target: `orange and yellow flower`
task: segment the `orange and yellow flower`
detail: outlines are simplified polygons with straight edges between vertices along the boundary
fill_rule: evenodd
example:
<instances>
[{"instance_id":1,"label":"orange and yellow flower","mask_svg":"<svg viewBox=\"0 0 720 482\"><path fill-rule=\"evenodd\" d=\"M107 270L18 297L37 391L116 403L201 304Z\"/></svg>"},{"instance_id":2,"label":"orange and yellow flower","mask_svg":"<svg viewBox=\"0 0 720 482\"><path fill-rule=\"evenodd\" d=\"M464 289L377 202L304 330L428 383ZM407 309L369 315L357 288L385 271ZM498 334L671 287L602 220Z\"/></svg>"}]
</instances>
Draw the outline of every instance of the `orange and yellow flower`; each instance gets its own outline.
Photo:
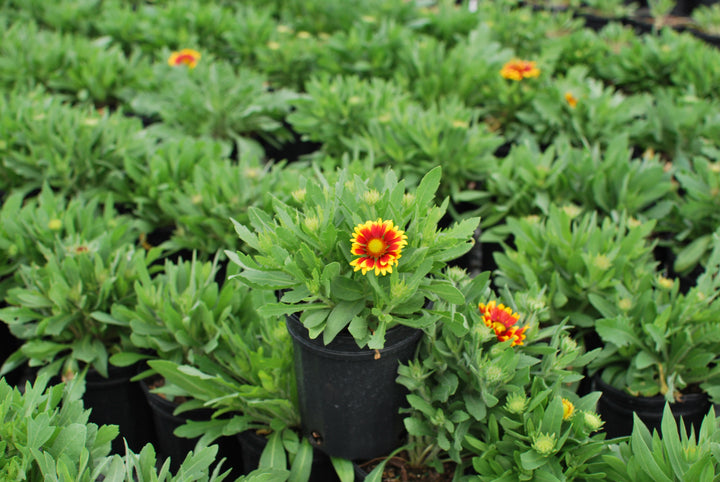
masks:
<instances>
[{"instance_id":1,"label":"orange and yellow flower","mask_svg":"<svg viewBox=\"0 0 720 482\"><path fill-rule=\"evenodd\" d=\"M190 69L195 68L197 64L201 57L201 55L198 51L191 49L186 48L181 50L178 52L173 52L168 59L168 65L173 66L187 65Z\"/></svg>"},{"instance_id":2,"label":"orange and yellow flower","mask_svg":"<svg viewBox=\"0 0 720 482\"><path fill-rule=\"evenodd\" d=\"M493 329L499 341L513 340L511 346L522 345L526 337L525 333L528 327L526 326L521 328L516 326L520 316L518 313L513 313L512 309L502 304L498 304L493 300L486 304L482 303L478 305L483 321L487 327Z\"/></svg>"},{"instance_id":3,"label":"orange and yellow flower","mask_svg":"<svg viewBox=\"0 0 720 482\"><path fill-rule=\"evenodd\" d=\"M362 270L364 276L368 271L374 270L376 275L391 273L393 265L397 266L403 247L407 245L407 236L390 220L379 219L375 221L368 221L355 227L351 240L352 244L351 253L360 257L351 261L350 265L354 267L354 271Z\"/></svg>"},{"instance_id":4,"label":"orange and yellow flower","mask_svg":"<svg viewBox=\"0 0 720 482\"><path fill-rule=\"evenodd\" d=\"M577 106L578 100L572 93L568 91L564 95L564 97L569 107L574 108Z\"/></svg>"},{"instance_id":5,"label":"orange and yellow flower","mask_svg":"<svg viewBox=\"0 0 720 482\"><path fill-rule=\"evenodd\" d=\"M517 59L512 59L505 64L500 71L500 73L503 78L512 80L519 81L525 78L535 78L540 75L540 71L536 66L536 61L528 61Z\"/></svg>"}]
</instances>

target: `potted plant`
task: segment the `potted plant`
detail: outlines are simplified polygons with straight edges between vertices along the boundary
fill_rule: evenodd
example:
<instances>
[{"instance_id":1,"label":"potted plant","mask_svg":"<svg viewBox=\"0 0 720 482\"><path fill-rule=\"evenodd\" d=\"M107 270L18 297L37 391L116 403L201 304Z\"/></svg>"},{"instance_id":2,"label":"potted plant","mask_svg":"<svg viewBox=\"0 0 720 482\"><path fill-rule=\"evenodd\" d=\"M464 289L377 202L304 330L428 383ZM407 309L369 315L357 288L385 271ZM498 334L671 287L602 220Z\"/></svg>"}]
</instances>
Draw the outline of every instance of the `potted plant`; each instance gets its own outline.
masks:
<instances>
[{"instance_id":1,"label":"potted plant","mask_svg":"<svg viewBox=\"0 0 720 482\"><path fill-rule=\"evenodd\" d=\"M295 92L281 88L273 90L268 87L265 75L247 67L238 68L228 62L201 56L200 52L190 49L192 61L183 62L182 50L168 54L169 67L166 63L154 65L154 85L137 93L127 100L134 113L150 117L161 121L150 128L169 136L182 136L209 137L233 143L243 152L263 153L262 143L274 144L291 138L290 133L281 121L290 109L290 102L298 96Z\"/></svg>"},{"instance_id":2,"label":"potted plant","mask_svg":"<svg viewBox=\"0 0 720 482\"><path fill-rule=\"evenodd\" d=\"M601 413L606 413L607 431L610 436L629 434L629 422L634 411L651 428L659 428L665 401L670 402L677 419L683 415L687 424L694 423L697 428L712 402L718 402L720 395L720 368L717 364L717 355L720 351L720 301L717 294L720 287L720 232L714 235L714 247L704 273L697 279L697 284L684 293L680 289L680 283L656 273L641 274L634 280L619 282L613 291L603 294L589 294L589 300L602 316L595 322L595 330L604 343L603 351L590 367L592 373L596 373L595 382L603 392L599 407Z\"/></svg>"},{"instance_id":3,"label":"potted plant","mask_svg":"<svg viewBox=\"0 0 720 482\"><path fill-rule=\"evenodd\" d=\"M68 230L63 238L57 236L49 243L36 245L46 262L20 265L16 274L17 284L7 290L5 298L6 306L0 309L0 319L8 325L11 332L22 344L3 364L1 374L6 373L26 363L40 372L71 380L83 369L90 368L84 399L86 404L93 407L92 420L99 423L117 423L133 448L149 439L148 411L143 409L143 397L138 386L129 382L136 370L108 366L108 359L111 354L119 352L129 343L130 330L128 324L120 323L110 317L111 305L121 303L132 304L134 299L133 282L150 277L153 263L162 253L157 249L146 251L135 244L139 233L132 223L117 224L110 219L103 232L95 233L91 230L74 232L74 224L68 220L66 225L58 227ZM113 450L118 451L122 448L117 443Z\"/></svg>"},{"instance_id":4,"label":"potted plant","mask_svg":"<svg viewBox=\"0 0 720 482\"><path fill-rule=\"evenodd\" d=\"M236 437L240 443L243 472L248 473L258 468L285 470L289 461L292 470L308 477L312 469L313 451L309 441L300 439L300 416L297 404L291 340L283 318L257 315L256 309L270 302L275 296L272 291L244 289L242 310L233 310L220 321L220 330L211 350L198 350L194 354L191 362L166 359L148 360L148 366L165 378L166 386L152 391L186 396L186 400L175 409L175 413L182 415L193 409L202 409L211 412L211 416L203 420L190 418L174 432L180 437L199 438L197 446L204 446L223 436ZM237 287L227 285L235 296L229 299L237 299ZM282 456L260 456L265 452L273 454L282 451ZM265 462L265 458L273 459L274 463Z\"/></svg>"},{"instance_id":5,"label":"potted plant","mask_svg":"<svg viewBox=\"0 0 720 482\"><path fill-rule=\"evenodd\" d=\"M538 293L510 293L505 290L499 298L491 288L489 271L471 278L454 267L447 274L465 295L467 303L459 306L445 306L447 319L424 339L415 358L400 368L398 381L408 387L409 410L404 422L409 434L406 448L408 471L415 465L427 470L431 467L439 473L476 474L483 476L509 477L513 474L530 476L535 470L566 474L570 479L591 474L594 466L588 462L602 451L602 444L596 437L590 438L582 419L585 412L593 414L598 394L578 396L574 390L582 376L579 370L596 356L596 352L583 353L582 347L569 336L567 325L557 325L541 328L540 322L547 319L547 309ZM559 442L544 454L531 444L544 435ZM578 423L562 423L565 408L578 412Z\"/></svg>"},{"instance_id":6,"label":"potted plant","mask_svg":"<svg viewBox=\"0 0 720 482\"><path fill-rule=\"evenodd\" d=\"M351 459L368 458L388 452L396 445L402 432L402 424L397 412L403 394L394 381L398 361L410 357L420 336L419 328L432 325L439 317L428 307L441 299L462 303L463 295L439 274L446 264L470 249L472 235L479 222L478 218L468 219L441 231L437 226L447 207L448 199L438 207L433 199L440 183L441 171L438 166L425 175L414 192L406 192L405 181L399 181L392 169L364 180L359 176L350 177L347 169L339 170L332 183L322 174L310 179L301 178L291 203L273 202L273 214L251 208L249 214L250 226L235 222L236 232L248 247L247 252L225 252L242 269L233 277L252 287L279 291L279 302L263 307L262 312L288 316L288 328L295 342L295 364L304 434L330 455Z\"/></svg>"},{"instance_id":7,"label":"potted plant","mask_svg":"<svg viewBox=\"0 0 720 482\"><path fill-rule=\"evenodd\" d=\"M675 419L669 403L665 403L661 423L662 438L658 430L650 431L636 414L633 418L633 425L631 437L611 446L611 453L604 455L601 469L610 479L625 482L640 480L708 480L716 478L720 473L717 454L717 445L720 440L720 433L714 407L704 418L698 431L692 430L689 436L684 430L678 433Z\"/></svg>"},{"instance_id":8,"label":"potted plant","mask_svg":"<svg viewBox=\"0 0 720 482\"><path fill-rule=\"evenodd\" d=\"M116 366L144 366L151 360L165 360L184 365L197 366L199 358L220 349L222 330L234 330L238 319L255 314L253 302L258 297L250 293L239 293L235 287L217 281L219 252L212 262L198 261L194 252L192 259L173 261L166 259L162 270L152 277L139 280L134 284L135 302L131 304L113 304L110 315L115 323L130 326L130 343L124 346L124 351L111 355L110 362ZM195 394L173 385L154 370L147 368L132 379L138 381L151 409L158 453L174 461L170 468L177 470L186 453L194 448L197 440L178 437L173 432L187 420L209 420L213 413L212 409L199 407L191 411L175 414L179 406L186 401L196 402ZM222 453L239 449L234 437L224 437L217 442Z\"/></svg>"},{"instance_id":9,"label":"potted plant","mask_svg":"<svg viewBox=\"0 0 720 482\"><path fill-rule=\"evenodd\" d=\"M11 387L4 378L0 380L0 395L4 401L0 410L0 437L2 441L0 475L5 480L58 480L63 472L68 479L86 482L97 480L111 447L111 442L118 434L118 427L105 425L100 426L88 421L90 411L85 409L81 400L83 381L81 376L67 384L50 385L50 375L44 374L20 389Z\"/></svg>"},{"instance_id":10,"label":"potted plant","mask_svg":"<svg viewBox=\"0 0 720 482\"><path fill-rule=\"evenodd\" d=\"M215 460L217 446L206 447L187 455L174 476L169 469L170 459L161 465L157 464L154 447L147 443L137 455L125 446L124 455L110 455L111 442L118 436L118 427L113 425L98 425L89 421L90 410L85 408L81 398L84 386L84 372L66 383L50 384L49 374L40 375L34 382L27 382L23 388L11 388L4 379L0 379L0 395L4 401L0 413L0 436L3 440L0 467L0 476L6 480L71 480L82 482L135 480L164 482L177 481L219 482L225 478L226 473L220 475L220 464L212 473L209 467Z\"/></svg>"},{"instance_id":11,"label":"potted plant","mask_svg":"<svg viewBox=\"0 0 720 482\"><path fill-rule=\"evenodd\" d=\"M717 209L717 194L720 189L720 152L714 152L710 149L710 156L695 156L692 161L691 166L678 168L675 172L675 176L683 193L678 204L679 225L676 229L674 238L670 244L670 248L674 251L675 258L672 264L672 272L690 277L689 281L694 282L691 275L697 275L705 264L712 248L713 231L720 225L720 216Z\"/></svg>"},{"instance_id":12,"label":"potted plant","mask_svg":"<svg viewBox=\"0 0 720 482\"><path fill-rule=\"evenodd\" d=\"M503 243L504 251L495 253L495 260L498 265L495 281L498 286L505 286L514 291L524 291L530 288L546 288L544 295L550 311L549 323L560 323L566 316L580 337L592 333L592 328L600 313L589 301L589 295L613 292L619 279L630 281L645 273L655 273L653 243L648 239L656 222L652 220L643 223L624 214L615 213L601 219L596 211L582 213L576 205L570 204L561 207L551 203L546 217L528 216L521 218L510 217L507 221L507 231L512 235L511 239Z\"/></svg>"}]
</instances>

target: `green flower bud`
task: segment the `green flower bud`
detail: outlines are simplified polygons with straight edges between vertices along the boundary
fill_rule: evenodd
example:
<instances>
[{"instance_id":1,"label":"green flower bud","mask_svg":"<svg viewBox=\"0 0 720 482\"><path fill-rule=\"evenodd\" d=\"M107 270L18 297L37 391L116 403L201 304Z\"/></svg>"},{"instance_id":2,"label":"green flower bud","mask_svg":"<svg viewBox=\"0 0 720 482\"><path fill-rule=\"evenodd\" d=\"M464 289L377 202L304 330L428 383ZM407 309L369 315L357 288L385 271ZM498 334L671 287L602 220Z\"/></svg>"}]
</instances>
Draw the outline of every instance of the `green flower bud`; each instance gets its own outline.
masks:
<instances>
[{"instance_id":1,"label":"green flower bud","mask_svg":"<svg viewBox=\"0 0 720 482\"><path fill-rule=\"evenodd\" d=\"M402 204L404 208L410 207L414 204L415 200L416 199L414 194L410 193L405 193L402 200Z\"/></svg>"},{"instance_id":2,"label":"green flower bud","mask_svg":"<svg viewBox=\"0 0 720 482\"><path fill-rule=\"evenodd\" d=\"M398 299L403 297L407 295L409 291L409 287L404 280L399 280L391 282L391 288L390 286L391 296L392 299Z\"/></svg>"},{"instance_id":3,"label":"green flower bud","mask_svg":"<svg viewBox=\"0 0 720 482\"><path fill-rule=\"evenodd\" d=\"M547 433L541 433L533 438L532 447L541 455L546 456L550 455L554 452L556 441L556 435Z\"/></svg>"},{"instance_id":4,"label":"green flower bud","mask_svg":"<svg viewBox=\"0 0 720 482\"><path fill-rule=\"evenodd\" d=\"M492 364L485 367L484 374L485 379L488 383L493 384L501 382L503 378L503 372L502 368L496 365Z\"/></svg>"},{"instance_id":5,"label":"green flower bud","mask_svg":"<svg viewBox=\"0 0 720 482\"><path fill-rule=\"evenodd\" d=\"M599 430L603 427L604 422L598 414L593 412L583 412L583 420L586 427L592 432Z\"/></svg>"},{"instance_id":6,"label":"green flower bud","mask_svg":"<svg viewBox=\"0 0 720 482\"><path fill-rule=\"evenodd\" d=\"M296 202L300 203L304 202L304 201L306 197L306 189L302 188L304 189L298 189L292 192L292 194L291 194L293 198Z\"/></svg>"},{"instance_id":7,"label":"green flower bud","mask_svg":"<svg viewBox=\"0 0 720 482\"><path fill-rule=\"evenodd\" d=\"M600 254L595 256L593 260L593 265L601 270L606 271L613 265L610 260L605 254Z\"/></svg>"},{"instance_id":8,"label":"green flower bud","mask_svg":"<svg viewBox=\"0 0 720 482\"><path fill-rule=\"evenodd\" d=\"M373 205L377 203L380 199L380 194L376 189L372 189L363 193L363 198L366 203L370 205Z\"/></svg>"},{"instance_id":9,"label":"green flower bud","mask_svg":"<svg viewBox=\"0 0 720 482\"><path fill-rule=\"evenodd\" d=\"M319 228L319 219L315 216L310 216L305 218L304 223L305 227L311 232L316 232Z\"/></svg>"},{"instance_id":10,"label":"green flower bud","mask_svg":"<svg viewBox=\"0 0 720 482\"><path fill-rule=\"evenodd\" d=\"M525 411L527 404L527 399L525 394L516 392L508 395L505 406L505 409L511 413L516 414L521 414Z\"/></svg>"},{"instance_id":11,"label":"green flower bud","mask_svg":"<svg viewBox=\"0 0 720 482\"><path fill-rule=\"evenodd\" d=\"M447 273L448 277L451 281L455 283L459 283L467 277L467 272L462 268L456 266L452 266L447 269Z\"/></svg>"},{"instance_id":12,"label":"green flower bud","mask_svg":"<svg viewBox=\"0 0 720 482\"><path fill-rule=\"evenodd\" d=\"M576 351L578 347L577 343L572 337L566 336L561 339L561 351L564 353L571 353Z\"/></svg>"}]
</instances>

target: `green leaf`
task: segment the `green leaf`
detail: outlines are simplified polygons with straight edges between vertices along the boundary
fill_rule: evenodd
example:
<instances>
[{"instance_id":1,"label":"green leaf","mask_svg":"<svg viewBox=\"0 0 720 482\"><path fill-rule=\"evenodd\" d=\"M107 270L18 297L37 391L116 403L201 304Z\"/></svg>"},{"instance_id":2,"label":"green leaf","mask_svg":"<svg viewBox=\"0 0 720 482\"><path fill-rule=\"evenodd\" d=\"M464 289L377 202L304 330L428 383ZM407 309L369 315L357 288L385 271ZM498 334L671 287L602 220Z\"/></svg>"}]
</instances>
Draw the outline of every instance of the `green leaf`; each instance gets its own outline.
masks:
<instances>
[{"instance_id":1,"label":"green leaf","mask_svg":"<svg viewBox=\"0 0 720 482\"><path fill-rule=\"evenodd\" d=\"M304 482L309 480L312 467L313 457L313 449L309 442L305 437L300 444L292 462L289 478L289 482Z\"/></svg>"},{"instance_id":2,"label":"green leaf","mask_svg":"<svg viewBox=\"0 0 720 482\"><path fill-rule=\"evenodd\" d=\"M428 289L435 294L449 303L459 305L465 304L465 298L463 294L448 281L434 280L430 285Z\"/></svg>"},{"instance_id":3,"label":"green leaf","mask_svg":"<svg viewBox=\"0 0 720 482\"><path fill-rule=\"evenodd\" d=\"M642 421L638 418L636 414L633 414L634 420L634 428L630 440L630 446L635 457L639 465L648 476L655 482L673 482L662 470L653 457L651 450L646 443L646 439L648 432ZM642 428L637 426L642 424ZM644 428L645 435L642 434Z\"/></svg>"},{"instance_id":4,"label":"green leaf","mask_svg":"<svg viewBox=\"0 0 720 482\"><path fill-rule=\"evenodd\" d=\"M430 203L433 201L441 180L442 172L441 166L437 166L425 174L422 179L416 190L416 206L423 212L430 208Z\"/></svg>"},{"instance_id":5,"label":"green leaf","mask_svg":"<svg viewBox=\"0 0 720 482\"><path fill-rule=\"evenodd\" d=\"M90 314L90 317L100 322L112 325L127 327L131 324L127 321L119 320L115 318L104 312L95 311Z\"/></svg>"},{"instance_id":6,"label":"green leaf","mask_svg":"<svg viewBox=\"0 0 720 482\"><path fill-rule=\"evenodd\" d=\"M282 289L291 288L301 283L289 275L281 271L266 271L249 268L246 268L236 276L249 286L254 288L275 290Z\"/></svg>"},{"instance_id":7,"label":"green leaf","mask_svg":"<svg viewBox=\"0 0 720 482\"><path fill-rule=\"evenodd\" d=\"M487 413L487 408L481 397L471 393L466 393L462 396L465 402L466 409L470 415L478 421L482 421L485 417Z\"/></svg>"},{"instance_id":8,"label":"green leaf","mask_svg":"<svg viewBox=\"0 0 720 482\"><path fill-rule=\"evenodd\" d=\"M331 457L331 462L341 482L353 482L355 478L354 471L353 463L349 460L336 457Z\"/></svg>"},{"instance_id":9,"label":"green leaf","mask_svg":"<svg viewBox=\"0 0 720 482\"><path fill-rule=\"evenodd\" d=\"M712 240L711 235L706 235L698 238L682 249L677 255L674 265L674 270L679 273L685 273L694 267L708 250Z\"/></svg>"},{"instance_id":10,"label":"green leaf","mask_svg":"<svg viewBox=\"0 0 720 482\"><path fill-rule=\"evenodd\" d=\"M409 434L415 436L431 436L435 433L433 429L428 424L421 420L416 419L411 417L406 417L403 421L406 428Z\"/></svg>"},{"instance_id":11,"label":"green leaf","mask_svg":"<svg viewBox=\"0 0 720 482\"><path fill-rule=\"evenodd\" d=\"M681 443L677 424L670 408L670 404L666 402L663 410L663 414L661 422L661 428L663 436L663 443L666 449L667 456L674 473L679 476L685 472L686 463L683 456L683 449Z\"/></svg>"},{"instance_id":12,"label":"green leaf","mask_svg":"<svg viewBox=\"0 0 720 482\"><path fill-rule=\"evenodd\" d=\"M336 276L332 281L333 294L338 299L344 301L355 301L364 298L365 294L365 290L363 285L352 279L341 276Z\"/></svg>"},{"instance_id":13,"label":"green leaf","mask_svg":"<svg viewBox=\"0 0 720 482\"><path fill-rule=\"evenodd\" d=\"M127 352L120 352L112 355L109 360L112 365L120 367L124 367L131 366L138 362L142 360L150 359L152 357L146 354Z\"/></svg>"},{"instance_id":14,"label":"green leaf","mask_svg":"<svg viewBox=\"0 0 720 482\"><path fill-rule=\"evenodd\" d=\"M541 455L534 450L529 450L520 454L520 459L523 470L533 471L546 464L548 460L548 457Z\"/></svg>"},{"instance_id":15,"label":"green leaf","mask_svg":"<svg viewBox=\"0 0 720 482\"><path fill-rule=\"evenodd\" d=\"M336 305L328 317L325 329L323 333L323 340L326 345L332 341L339 332L347 326L354 317L361 312L365 305L364 301L350 302L343 301Z\"/></svg>"},{"instance_id":16,"label":"green leaf","mask_svg":"<svg viewBox=\"0 0 720 482\"><path fill-rule=\"evenodd\" d=\"M257 311L260 315L264 317L274 317L283 316L299 312L304 310L307 307L301 304L297 305L290 305L283 303L267 303L260 306Z\"/></svg>"},{"instance_id":17,"label":"green leaf","mask_svg":"<svg viewBox=\"0 0 720 482\"><path fill-rule=\"evenodd\" d=\"M260 457L259 468L287 469L287 463L285 450L282 444L281 432L274 432L268 437L268 441Z\"/></svg>"},{"instance_id":18,"label":"green leaf","mask_svg":"<svg viewBox=\"0 0 720 482\"><path fill-rule=\"evenodd\" d=\"M659 361L655 355L644 351L639 351L634 359L636 368L643 369L653 365L659 362Z\"/></svg>"}]
</instances>

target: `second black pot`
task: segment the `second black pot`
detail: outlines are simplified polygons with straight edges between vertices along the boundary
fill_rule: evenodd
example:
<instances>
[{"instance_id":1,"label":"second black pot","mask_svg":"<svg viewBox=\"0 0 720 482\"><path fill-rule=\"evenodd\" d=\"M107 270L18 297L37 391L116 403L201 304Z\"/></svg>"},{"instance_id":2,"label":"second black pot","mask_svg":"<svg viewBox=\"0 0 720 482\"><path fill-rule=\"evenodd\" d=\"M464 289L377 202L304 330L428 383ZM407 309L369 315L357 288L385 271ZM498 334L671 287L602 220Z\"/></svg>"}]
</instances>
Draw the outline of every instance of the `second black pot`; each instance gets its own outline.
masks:
<instances>
[{"instance_id":1,"label":"second black pot","mask_svg":"<svg viewBox=\"0 0 720 482\"><path fill-rule=\"evenodd\" d=\"M609 438L631 435L633 427L633 413L636 413L645 424L652 434L654 429L660 433L662 416L665 403L664 396L644 397L634 396L610 385L603 381L600 376L595 375L592 380L594 389L602 392L597 409L604 422L604 430ZM711 407L707 394L703 393L685 394L682 402L671 403L670 408L679 425L681 418L688 435L692 426L697 434L703 419Z\"/></svg>"},{"instance_id":2,"label":"second black pot","mask_svg":"<svg viewBox=\"0 0 720 482\"><path fill-rule=\"evenodd\" d=\"M125 454L124 438L132 452L138 453L146 443L154 443L154 437L151 413L138 382L132 382L131 378L136 374L136 367L118 367L110 366L108 370L109 378L104 378L94 370L89 370L86 379L86 387L83 399L86 408L91 408L89 421L101 425L118 424L120 434L112 441L112 453Z\"/></svg>"},{"instance_id":3,"label":"second black pot","mask_svg":"<svg viewBox=\"0 0 720 482\"><path fill-rule=\"evenodd\" d=\"M189 420L209 420L212 415L212 410L195 410L175 415L176 404L152 392L145 380L141 380L140 385L151 410L156 441L156 448L159 455L164 459L170 457L170 468L172 472L176 473L189 451L194 451L199 437L191 439L175 436L174 430L183 425ZM218 448L217 460L226 459L222 467L222 471L230 469L228 480L239 477L243 472L242 460L243 456L240 444L235 437L225 436L213 442Z\"/></svg>"}]
</instances>

